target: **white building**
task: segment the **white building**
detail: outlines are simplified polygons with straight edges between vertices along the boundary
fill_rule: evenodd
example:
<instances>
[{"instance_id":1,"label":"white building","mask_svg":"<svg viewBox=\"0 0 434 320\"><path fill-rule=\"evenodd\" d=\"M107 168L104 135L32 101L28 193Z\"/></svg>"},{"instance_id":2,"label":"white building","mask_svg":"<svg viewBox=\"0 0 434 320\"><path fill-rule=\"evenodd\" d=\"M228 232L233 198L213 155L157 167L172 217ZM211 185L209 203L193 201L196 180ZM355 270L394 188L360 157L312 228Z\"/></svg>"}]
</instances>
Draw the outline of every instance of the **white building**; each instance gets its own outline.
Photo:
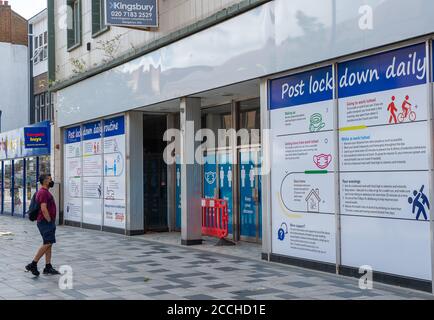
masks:
<instances>
[{"instance_id":1,"label":"white building","mask_svg":"<svg viewBox=\"0 0 434 320\"><path fill-rule=\"evenodd\" d=\"M428 203L434 199L432 134L433 94L432 90L434 21L431 16L434 6L432 0L337 0L325 1L311 0L203 1L199 0L159 1L159 28L144 31L104 26L100 1L67 0L68 7L62 2L50 0L48 4L49 27L55 39L54 60L50 61L49 72L56 98L57 123L62 136L63 154L59 151L56 156L57 180L63 182L64 220L69 225L131 235L152 231L181 231L181 244L188 245L202 244L202 226L209 222L201 216L201 198L219 198L228 202L228 236L231 240L262 243L263 259L357 277L361 265L373 266L375 280L431 291L433 278L434 226ZM195 129L233 129L251 132L250 140L234 139L232 145L208 149L205 162L180 163L180 159L192 159L199 144L189 126L192 122ZM168 146L162 135L168 129L180 128L180 146L173 149L179 162L165 164L162 151ZM313 205L309 207L309 193L315 196Z\"/></svg>"},{"instance_id":2,"label":"white building","mask_svg":"<svg viewBox=\"0 0 434 320\"><path fill-rule=\"evenodd\" d=\"M48 91L48 20L47 9L44 10L29 19L29 37L30 73L30 123L36 123L44 121L51 121L54 119L53 104L52 106L51 96Z\"/></svg>"},{"instance_id":3,"label":"white building","mask_svg":"<svg viewBox=\"0 0 434 320\"><path fill-rule=\"evenodd\" d=\"M2 132L21 127L29 123L29 114L28 107L29 103L28 94L28 66L27 43L27 21L12 10L7 1L0 1L0 99L0 123Z\"/></svg>"}]
</instances>

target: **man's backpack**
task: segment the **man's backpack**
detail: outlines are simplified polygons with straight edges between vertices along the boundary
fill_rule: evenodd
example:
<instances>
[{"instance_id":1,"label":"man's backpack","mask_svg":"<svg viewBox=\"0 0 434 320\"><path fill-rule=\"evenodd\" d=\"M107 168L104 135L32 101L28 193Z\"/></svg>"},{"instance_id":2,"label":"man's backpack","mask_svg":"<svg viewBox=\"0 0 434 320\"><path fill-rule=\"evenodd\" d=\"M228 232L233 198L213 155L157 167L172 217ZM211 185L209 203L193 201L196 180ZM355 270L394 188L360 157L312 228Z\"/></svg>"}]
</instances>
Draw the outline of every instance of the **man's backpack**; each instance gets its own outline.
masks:
<instances>
[{"instance_id":1,"label":"man's backpack","mask_svg":"<svg viewBox=\"0 0 434 320\"><path fill-rule=\"evenodd\" d=\"M40 205L36 199L37 192L36 191L32 197L29 207L29 209L27 212L28 216L30 221L36 221L40 211Z\"/></svg>"}]
</instances>

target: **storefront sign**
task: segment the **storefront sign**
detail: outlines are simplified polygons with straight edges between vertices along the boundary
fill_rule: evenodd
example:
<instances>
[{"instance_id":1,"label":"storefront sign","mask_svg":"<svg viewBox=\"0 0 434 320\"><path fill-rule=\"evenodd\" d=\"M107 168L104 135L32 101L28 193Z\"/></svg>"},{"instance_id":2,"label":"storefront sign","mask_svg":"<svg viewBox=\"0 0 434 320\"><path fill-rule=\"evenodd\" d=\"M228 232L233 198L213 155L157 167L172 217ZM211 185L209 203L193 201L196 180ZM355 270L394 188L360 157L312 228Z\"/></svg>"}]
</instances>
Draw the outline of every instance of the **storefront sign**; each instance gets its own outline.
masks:
<instances>
[{"instance_id":1,"label":"storefront sign","mask_svg":"<svg viewBox=\"0 0 434 320\"><path fill-rule=\"evenodd\" d=\"M51 142L50 135L50 123L47 121L26 127L13 130L8 132L0 133L0 160L11 159L23 157L38 156L50 154L50 146Z\"/></svg>"},{"instance_id":2,"label":"storefront sign","mask_svg":"<svg viewBox=\"0 0 434 320\"><path fill-rule=\"evenodd\" d=\"M331 67L326 67L309 72L297 74L282 78L276 79L270 81L270 103L269 108L272 110L311 103L330 100L333 98L334 80L332 69Z\"/></svg>"},{"instance_id":3,"label":"storefront sign","mask_svg":"<svg viewBox=\"0 0 434 320\"><path fill-rule=\"evenodd\" d=\"M82 185L83 193L83 223L99 226L102 226L103 194L103 173L102 169L103 165L102 146L102 122L100 121L93 122L84 124L82 128L83 144L83 157L82 161L83 173Z\"/></svg>"},{"instance_id":4,"label":"storefront sign","mask_svg":"<svg viewBox=\"0 0 434 320\"><path fill-rule=\"evenodd\" d=\"M104 226L121 229L125 229L126 225L126 161L125 120L124 116L121 116L104 120L103 125L103 166L104 188L103 192L104 202Z\"/></svg>"},{"instance_id":5,"label":"storefront sign","mask_svg":"<svg viewBox=\"0 0 434 320\"><path fill-rule=\"evenodd\" d=\"M49 146L49 140L48 129L50 128L44 127L25 127L24 130L24 144L26 149L31 148L48 148Z\"/></svg>"},{"instance_id":6,"label":"storefront sign","mask_svg":"<svg viewBox=\"0 0 434 320\"><path fill-rule=\"evenodd\" d=\"M106 25L142 27L158 27L158 0L106 0Z\"/></svg>"},{"instance_id":7,"label":"storefront sign","mask_svg":"<svg viewBox=\"0 0 434 320\"><path fill-rule=\"evenodd\" d=\"M334 127L335 109L333 98L334 85L333 68L327 67L270 81L270 113L272 136L272 209L272 250L275 254L330 263L336 263L336 251L335 247L336 235L335 225L336 203L335 169L337 161L335 150L336 132ZM241 177L250 177L245 166L246 173L241 172ZM251 183L248 179L246 183Z\"/></svg>"},{"instance_id":8,"label":"storefront sign","mask_svg":"<svg viewBox=\"0 0 434 320\"><path fill-rule=\"evenodd\" d=\"M64 136L64 174L65 178L64 195L65 220L80 223L82 220L82 153L81 143L82 133L80 125L72 128L65 129Z\"/></svg>"},{"instance_id":9,"label":"storefront sign","mask_svg":"<svg viewBox=\"0 0 434 320\"><path fill-rule=\"evenodd\" d=\"M357 268L363 265L369 265L380 272L427 280L431 280L430 213L430 145L428 113L429 100L426 80L428 73L426 48L425 43L338 64L340 176L340 200L342 264Z\"/></svg>"}]
</instances>

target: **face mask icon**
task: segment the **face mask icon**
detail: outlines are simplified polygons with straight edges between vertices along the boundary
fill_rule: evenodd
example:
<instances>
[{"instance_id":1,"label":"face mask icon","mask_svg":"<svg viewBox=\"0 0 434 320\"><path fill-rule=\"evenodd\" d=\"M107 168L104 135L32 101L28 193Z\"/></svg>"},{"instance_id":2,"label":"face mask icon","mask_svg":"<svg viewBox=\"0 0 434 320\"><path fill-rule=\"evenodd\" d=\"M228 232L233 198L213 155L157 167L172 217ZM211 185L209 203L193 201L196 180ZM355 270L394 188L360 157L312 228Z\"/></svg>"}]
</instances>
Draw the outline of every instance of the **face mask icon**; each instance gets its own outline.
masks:
<instances>
[{"instance_id":1,"label":"face mask icon","mask_svg":"<svg viewBox=\"0 0 434 320\"><path fill-rule=\"evenodd\" d=\"M217 176L216 172L209 172L205 173L205 180L208 184L212 185L216 180Z\"/></svg>"},{"instance_id":2,"label":"face mask icon","mask_svg":"<svg viewBox=\"0 0 434 320\"><path fill-rule=\"evenodd\" d=\"M288 228L286 223L282 223L280 229L278 231L278 240L283 241L284 241L286 234L288 234Z\"/></svg>"},{"instance_id":3,"label":"face mask icon","mask_svg":"<svg viewBox=\"0 0 434 320\"><path fill-rule=\"evenodd\" d=\"M330 164L332 160L332 155L328 154L321 154L313 157L313 160L316 166L320 169L326 169Z\"/></svg>"}]
</instances>

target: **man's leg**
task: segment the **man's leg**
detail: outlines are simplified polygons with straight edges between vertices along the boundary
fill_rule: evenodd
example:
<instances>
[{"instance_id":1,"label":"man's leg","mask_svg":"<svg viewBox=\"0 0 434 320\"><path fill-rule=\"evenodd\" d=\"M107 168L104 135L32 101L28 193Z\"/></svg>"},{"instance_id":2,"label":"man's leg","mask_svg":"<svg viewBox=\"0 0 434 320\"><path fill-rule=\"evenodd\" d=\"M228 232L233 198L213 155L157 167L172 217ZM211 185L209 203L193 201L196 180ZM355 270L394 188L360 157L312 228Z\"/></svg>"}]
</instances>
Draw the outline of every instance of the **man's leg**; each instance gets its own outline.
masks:
<instances>
[{"instance_id":1,"label":"man's leg","mask_svg":"<svg viewBox=\"0 0 434 320\"><path fill-rule=\"evenodd\" d=\"M45 253L45 257L46 265L51 265L52 248L52 245L50 244Z\"/></svg>"},{"instance_id":2,"label":"man's leg","mask_svg":"<svg viewBox=\"0 0 434 320\"><path fill-rule=\"evenodd\" d=\"M34 259L35 262L39 262L39 261L42 257L47 251L47 250L51 248L51 244L45 244L47 245L42 245L39 249ZM50 253L50 260L51 258L51 251Z\"/></svg>"}]
</instances>

